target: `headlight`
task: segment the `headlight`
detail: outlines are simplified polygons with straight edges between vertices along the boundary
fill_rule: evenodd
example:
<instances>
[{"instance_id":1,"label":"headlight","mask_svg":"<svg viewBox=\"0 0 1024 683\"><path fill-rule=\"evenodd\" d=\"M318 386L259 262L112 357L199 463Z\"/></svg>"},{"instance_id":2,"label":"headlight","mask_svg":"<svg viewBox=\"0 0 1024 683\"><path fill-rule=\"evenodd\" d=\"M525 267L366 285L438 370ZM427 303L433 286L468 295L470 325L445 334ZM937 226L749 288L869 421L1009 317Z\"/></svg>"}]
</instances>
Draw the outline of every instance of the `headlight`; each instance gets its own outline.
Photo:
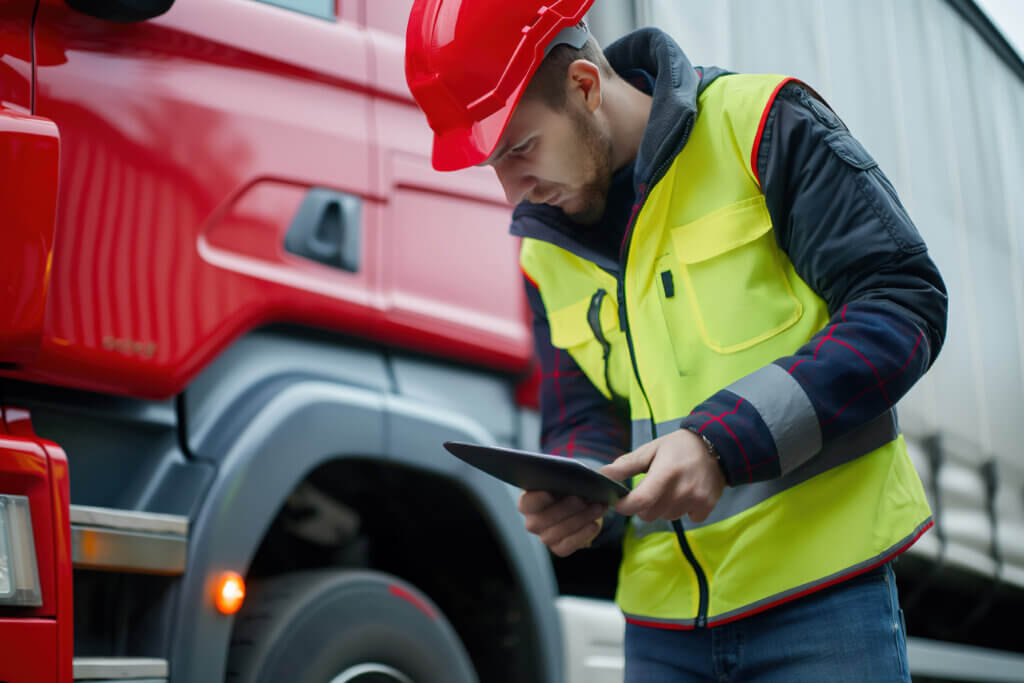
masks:
<instances>
[{"instance_id":1,"label":"headlight","mask_svg":"<svg viewBox=\"0 0 1024 683\"><path fill-rule=\"evenodd\" d=\"M23 496L0 495L0 605L29 606L38 606L42 604L33 537L29 499Z\"/></svg>"}]
</instances>

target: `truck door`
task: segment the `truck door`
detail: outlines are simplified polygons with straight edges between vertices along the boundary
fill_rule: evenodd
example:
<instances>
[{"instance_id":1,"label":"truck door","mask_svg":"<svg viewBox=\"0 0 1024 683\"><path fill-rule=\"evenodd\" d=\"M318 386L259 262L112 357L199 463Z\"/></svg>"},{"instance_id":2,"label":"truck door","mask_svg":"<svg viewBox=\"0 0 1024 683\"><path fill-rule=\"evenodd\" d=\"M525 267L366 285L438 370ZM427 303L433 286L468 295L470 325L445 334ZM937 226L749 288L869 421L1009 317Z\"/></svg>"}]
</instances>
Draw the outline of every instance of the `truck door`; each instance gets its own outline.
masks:
<instances>
[{"instance_id":1,"label":"truck door","mask_svg":"<svg viewBox=\"0 0 1024 683\"><path fill-rule=\"evenodd\" d=\"M59 143L57 129L52 121L32 115L32 22L35 2L0 1L0 174L0 320L0 367L14 368L37 357L42 335L43 318L49 280L49 263L53 242Z\"/></svg>"},{"instance_id":2,"label":"truck door","mask_svg":"<svg viewBox=\"0 0 1024 683\"><path fill-rule=\"evenodd\" d=\"M361 204L370 199L369 156L368 49L364 31L356 23L355 2L328 0L175 0L167 12L145 21L117 22L75 11L63 0L41 0L37 21L37 111L61 125L63 149L57 242L42 358L31 378L142 396L165 397L176 392L235 337L258 325L281 320L332 327L369 327L374 315L372 296L376 281L376 237L361 226ZM302 210L314 229L285 244ZM102 13L111 3L72 3Z\"/></svg>"},{"instance_id":3,"label":"truck door","mask_svg":"<svg viewBox=\"0 0 1024 683\"><path fill-rule=\"evenodd\" d=\"M508 235L511 210L491 169L477 168L442 175L431 168L432 132L408 91L404 74L405 30L413 0L365 0L366 21L374 55L374 139L380 158L380 180L385 201L378 207L386 260L383 286L387 325L407 331L423 350L457 350L464 358L519 369L525 367L532 351L522 280L518 264L518 241Z\"/></svg>"}]
</instances>

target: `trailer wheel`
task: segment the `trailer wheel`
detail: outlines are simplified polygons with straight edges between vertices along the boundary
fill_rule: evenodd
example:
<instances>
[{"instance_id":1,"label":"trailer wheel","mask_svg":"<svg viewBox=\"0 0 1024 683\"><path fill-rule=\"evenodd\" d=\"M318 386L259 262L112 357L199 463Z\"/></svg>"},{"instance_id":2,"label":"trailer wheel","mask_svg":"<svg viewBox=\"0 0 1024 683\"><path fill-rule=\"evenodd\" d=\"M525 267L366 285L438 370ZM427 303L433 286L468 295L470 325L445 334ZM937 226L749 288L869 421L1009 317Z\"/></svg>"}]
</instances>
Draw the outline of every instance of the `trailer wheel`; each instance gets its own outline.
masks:
<instances>
[{"instance_id":1,"label":"trailer wheel","mask_svg":"<svg viewBox=\"0 0 1024 683\"><path fill-rule=\"evenodd\" d=\"M375 571L313 570L295 572L251 584L244 608L236 615L228 661L226 680L230 683L427 683L475 683L477 679L468 656L456 634L439 609L416 588L395 577Z\"/></svg>"}]
</instances>

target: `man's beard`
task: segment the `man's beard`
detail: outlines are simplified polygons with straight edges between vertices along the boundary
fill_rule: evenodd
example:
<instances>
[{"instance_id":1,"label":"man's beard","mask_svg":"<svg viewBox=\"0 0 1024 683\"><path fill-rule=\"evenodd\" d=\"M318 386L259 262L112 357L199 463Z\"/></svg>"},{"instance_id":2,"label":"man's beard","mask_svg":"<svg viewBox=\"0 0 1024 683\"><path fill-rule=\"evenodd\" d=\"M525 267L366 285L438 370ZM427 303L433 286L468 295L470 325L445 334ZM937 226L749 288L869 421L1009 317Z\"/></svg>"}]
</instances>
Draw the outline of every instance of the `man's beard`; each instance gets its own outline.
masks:
<instances>
[{"instance_id":1,"label":"man's beard","mask_svg":"<svg viewBox=\"0 0 1024 683\"><path fill-rule=\"evenodd\" d=\"M598 223L604 215L612 176L612 138L599 129L594 121L580 112L571 109L571 115L577 128L580 132L579 140L583 149L584 159L590 171L591 180L584 184L579 192L582 208L566 215L575 222L584 225L592 225Z\"/></svg>"}]
</instances>

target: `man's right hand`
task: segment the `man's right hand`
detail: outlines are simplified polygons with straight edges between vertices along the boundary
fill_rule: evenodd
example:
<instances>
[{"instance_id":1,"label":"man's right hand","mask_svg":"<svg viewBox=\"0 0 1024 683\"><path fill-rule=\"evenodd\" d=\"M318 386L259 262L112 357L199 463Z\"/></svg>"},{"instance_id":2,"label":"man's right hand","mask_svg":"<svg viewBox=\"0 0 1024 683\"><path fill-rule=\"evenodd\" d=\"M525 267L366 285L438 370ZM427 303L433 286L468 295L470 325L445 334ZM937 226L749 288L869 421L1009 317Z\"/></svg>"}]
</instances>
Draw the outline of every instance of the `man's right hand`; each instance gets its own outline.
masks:
<instances>
[{"instance_id":1,"label":"man's right hand","mask_svg":"<svg viewBox=\"0 0 1024 683\"><path fill-rule=\"evenodd\" d=\"M608 507L603 504L589 504L576 496L572 496L556 499L549 493L541 491L524 491L518 502L518 509L524 515L526 529L539 536L541 540L552 552L561 557L567 557L577 550L589 546L600 531L603 517Z\"/></svg>"}]
</instances>

